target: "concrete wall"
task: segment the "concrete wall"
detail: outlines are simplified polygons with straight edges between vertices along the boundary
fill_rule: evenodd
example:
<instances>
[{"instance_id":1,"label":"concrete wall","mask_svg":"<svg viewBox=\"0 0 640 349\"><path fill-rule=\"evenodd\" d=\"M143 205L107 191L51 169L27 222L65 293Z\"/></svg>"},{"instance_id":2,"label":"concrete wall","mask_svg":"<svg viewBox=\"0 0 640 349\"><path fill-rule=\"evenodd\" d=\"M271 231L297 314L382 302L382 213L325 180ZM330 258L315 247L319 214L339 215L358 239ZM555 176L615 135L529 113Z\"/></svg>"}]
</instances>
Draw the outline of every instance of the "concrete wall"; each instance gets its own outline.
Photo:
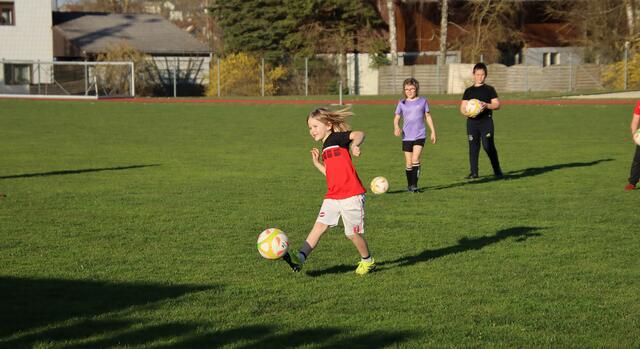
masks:
<instances>
[{"instance_id":1,"label":"concrete wall","mask_svg":"<svg viewBox=\"0 0 640 349\"><path fill-rule=\"evenodd\" d=\"M7 26L0 26L0 36L1 40L0 51L0 59L12 60L53 61L52 25L52 0L31 0L27 1L19 0L15 0L14 5L15 25ZM28 90L28 86L7 86L4 82L4 65L0 63L0 93L26 93ZM33 71L37 70L34 66Z\"/></svg>"},{"instance_id":2,"label":"concrete wall","mask_svg":"<svg viewBox=\"0 0 640 349\"><path fill-rule=\"evenodd\" d=\"M383 66L379 68L379 87L378 94L383 95L398 95L399 98L403 97L402 84L405 79L412 77L418 80L420 84L420 94L424 94L445 93L447 86L448 65L443 66L433 65L413 65L411 66Z\"/></svg>"},{"instance_id":3,"label":"concrete wall","mask_svg":"<svg viewBox=\"0 0 640 349\"><path fill-rule=\"evenodd\" d=\"M559 60L558 65L578 65L583 63L582 56L582 49L574 47L541 47L537 48L527 48L523 49L523 64L530 66L534 66L543 67L543 58L545 53L555 53L559 54Z\"/></svg>"},{"instance_id":4,"label":"concrete wall","mask_svg":"<svg viewBox=\"0 0 640 349\"><path fill-rule=\"evenodd\" d=\"M378 92L378 69L371 67L372 61L370 55L365 53L355 54L347 54L347 72L349 88L349 91L356 95L376 95Z\"/></svg>"}]
</instances>

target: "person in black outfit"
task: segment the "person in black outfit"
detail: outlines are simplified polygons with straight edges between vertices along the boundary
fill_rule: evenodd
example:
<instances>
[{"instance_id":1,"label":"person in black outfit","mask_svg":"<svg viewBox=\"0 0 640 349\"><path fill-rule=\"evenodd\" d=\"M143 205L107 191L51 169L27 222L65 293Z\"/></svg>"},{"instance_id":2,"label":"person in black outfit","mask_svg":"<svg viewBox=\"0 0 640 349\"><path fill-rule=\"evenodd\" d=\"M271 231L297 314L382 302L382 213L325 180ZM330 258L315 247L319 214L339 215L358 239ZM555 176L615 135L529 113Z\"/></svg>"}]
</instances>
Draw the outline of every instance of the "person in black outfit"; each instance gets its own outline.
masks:
<instances>
[{"instance_id":1,"label":"person in black outfit","mask_svg":"<svg viewBox=\"0 0 640 349\"><path fill-rule=\"evenodd\" d=\"M503 174L501 169L497 151L494 141L494 137L493 110L500 109L500 104L495 88L484 83L487 75L487 66L482 63L478 63L473 67L474 85L467 88L464 92L460 106L460 110L463 115L467 117L467 132L469 143L470 174L465 179L474 179L478 178L478 161L481 143L488 156L494 171L494 175L498 178L502 178ZM472 99L480 100L481 110L477 115L467 114L467 102Z\"/></svg>"}]
</instances>

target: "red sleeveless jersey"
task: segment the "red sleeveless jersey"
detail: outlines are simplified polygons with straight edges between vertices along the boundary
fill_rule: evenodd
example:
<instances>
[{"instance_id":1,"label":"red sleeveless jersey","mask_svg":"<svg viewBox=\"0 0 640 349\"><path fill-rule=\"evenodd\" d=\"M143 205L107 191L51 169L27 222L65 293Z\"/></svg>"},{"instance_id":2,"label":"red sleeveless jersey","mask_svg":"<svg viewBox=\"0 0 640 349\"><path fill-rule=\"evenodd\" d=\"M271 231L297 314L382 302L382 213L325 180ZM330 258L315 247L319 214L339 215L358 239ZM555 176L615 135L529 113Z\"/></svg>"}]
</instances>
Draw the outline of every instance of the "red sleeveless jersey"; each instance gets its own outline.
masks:
<instances>
[{"instance_id":1,"label":"red sleeveless jersey","mask_svg":"<svg viewBox=\"0 0 640 349\"><path fill-rule=\"evenodd\" d=\"M322 157L326 172L327 192L324 198L333 199L343 199L365 193L365 190L354 168L349 151L349 146L351 142L349 138L351 131L345 132L332 132L325 141L323 145Z\"/></svg>"}]
</instances>

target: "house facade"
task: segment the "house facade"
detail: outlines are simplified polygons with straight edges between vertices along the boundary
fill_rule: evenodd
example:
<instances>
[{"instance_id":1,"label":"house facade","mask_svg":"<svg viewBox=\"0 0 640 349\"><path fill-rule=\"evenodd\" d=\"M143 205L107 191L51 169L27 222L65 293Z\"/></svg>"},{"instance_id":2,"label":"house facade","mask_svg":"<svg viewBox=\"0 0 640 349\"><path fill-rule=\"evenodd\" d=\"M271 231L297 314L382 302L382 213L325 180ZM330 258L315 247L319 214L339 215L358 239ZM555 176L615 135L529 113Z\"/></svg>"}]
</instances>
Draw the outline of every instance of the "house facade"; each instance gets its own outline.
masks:
<instances>
[{"instance_id":1,"label":"house facade","mask_svg":"<svg viewBox=\"0 0 640 349\"><path fill-rule=\"evenodd\" d=\"M13 94L28 93L30 84L36 69L34 65L25 61L38 61L49 62L53 60L52 21L52 0L9 1L3 0L0 3L0 44L0 94L8 93Z\"/></svg>"}]
</instances>

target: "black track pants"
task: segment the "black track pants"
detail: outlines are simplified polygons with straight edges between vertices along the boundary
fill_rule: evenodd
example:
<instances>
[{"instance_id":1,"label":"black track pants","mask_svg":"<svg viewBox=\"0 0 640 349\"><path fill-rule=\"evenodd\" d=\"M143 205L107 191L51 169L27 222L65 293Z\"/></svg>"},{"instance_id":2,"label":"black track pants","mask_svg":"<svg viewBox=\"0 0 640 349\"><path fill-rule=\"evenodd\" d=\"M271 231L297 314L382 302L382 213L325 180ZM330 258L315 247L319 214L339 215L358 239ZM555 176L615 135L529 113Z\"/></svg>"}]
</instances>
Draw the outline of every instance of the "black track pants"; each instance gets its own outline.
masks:
<instances>
[{"instance_id":1,"label":"black track pants","mask_svg":"<svg viewBox=\"0 0 640 349\"><path fill-rule=\"evenodd\" d=\"M467 119L467 132L469 143L470 174L478 174L478 161L481 143L489 158L495 174L502 174L497 151L494 142L494 126L492 118L486 118L479 119Z\"/></svg>"}]
</instances>

